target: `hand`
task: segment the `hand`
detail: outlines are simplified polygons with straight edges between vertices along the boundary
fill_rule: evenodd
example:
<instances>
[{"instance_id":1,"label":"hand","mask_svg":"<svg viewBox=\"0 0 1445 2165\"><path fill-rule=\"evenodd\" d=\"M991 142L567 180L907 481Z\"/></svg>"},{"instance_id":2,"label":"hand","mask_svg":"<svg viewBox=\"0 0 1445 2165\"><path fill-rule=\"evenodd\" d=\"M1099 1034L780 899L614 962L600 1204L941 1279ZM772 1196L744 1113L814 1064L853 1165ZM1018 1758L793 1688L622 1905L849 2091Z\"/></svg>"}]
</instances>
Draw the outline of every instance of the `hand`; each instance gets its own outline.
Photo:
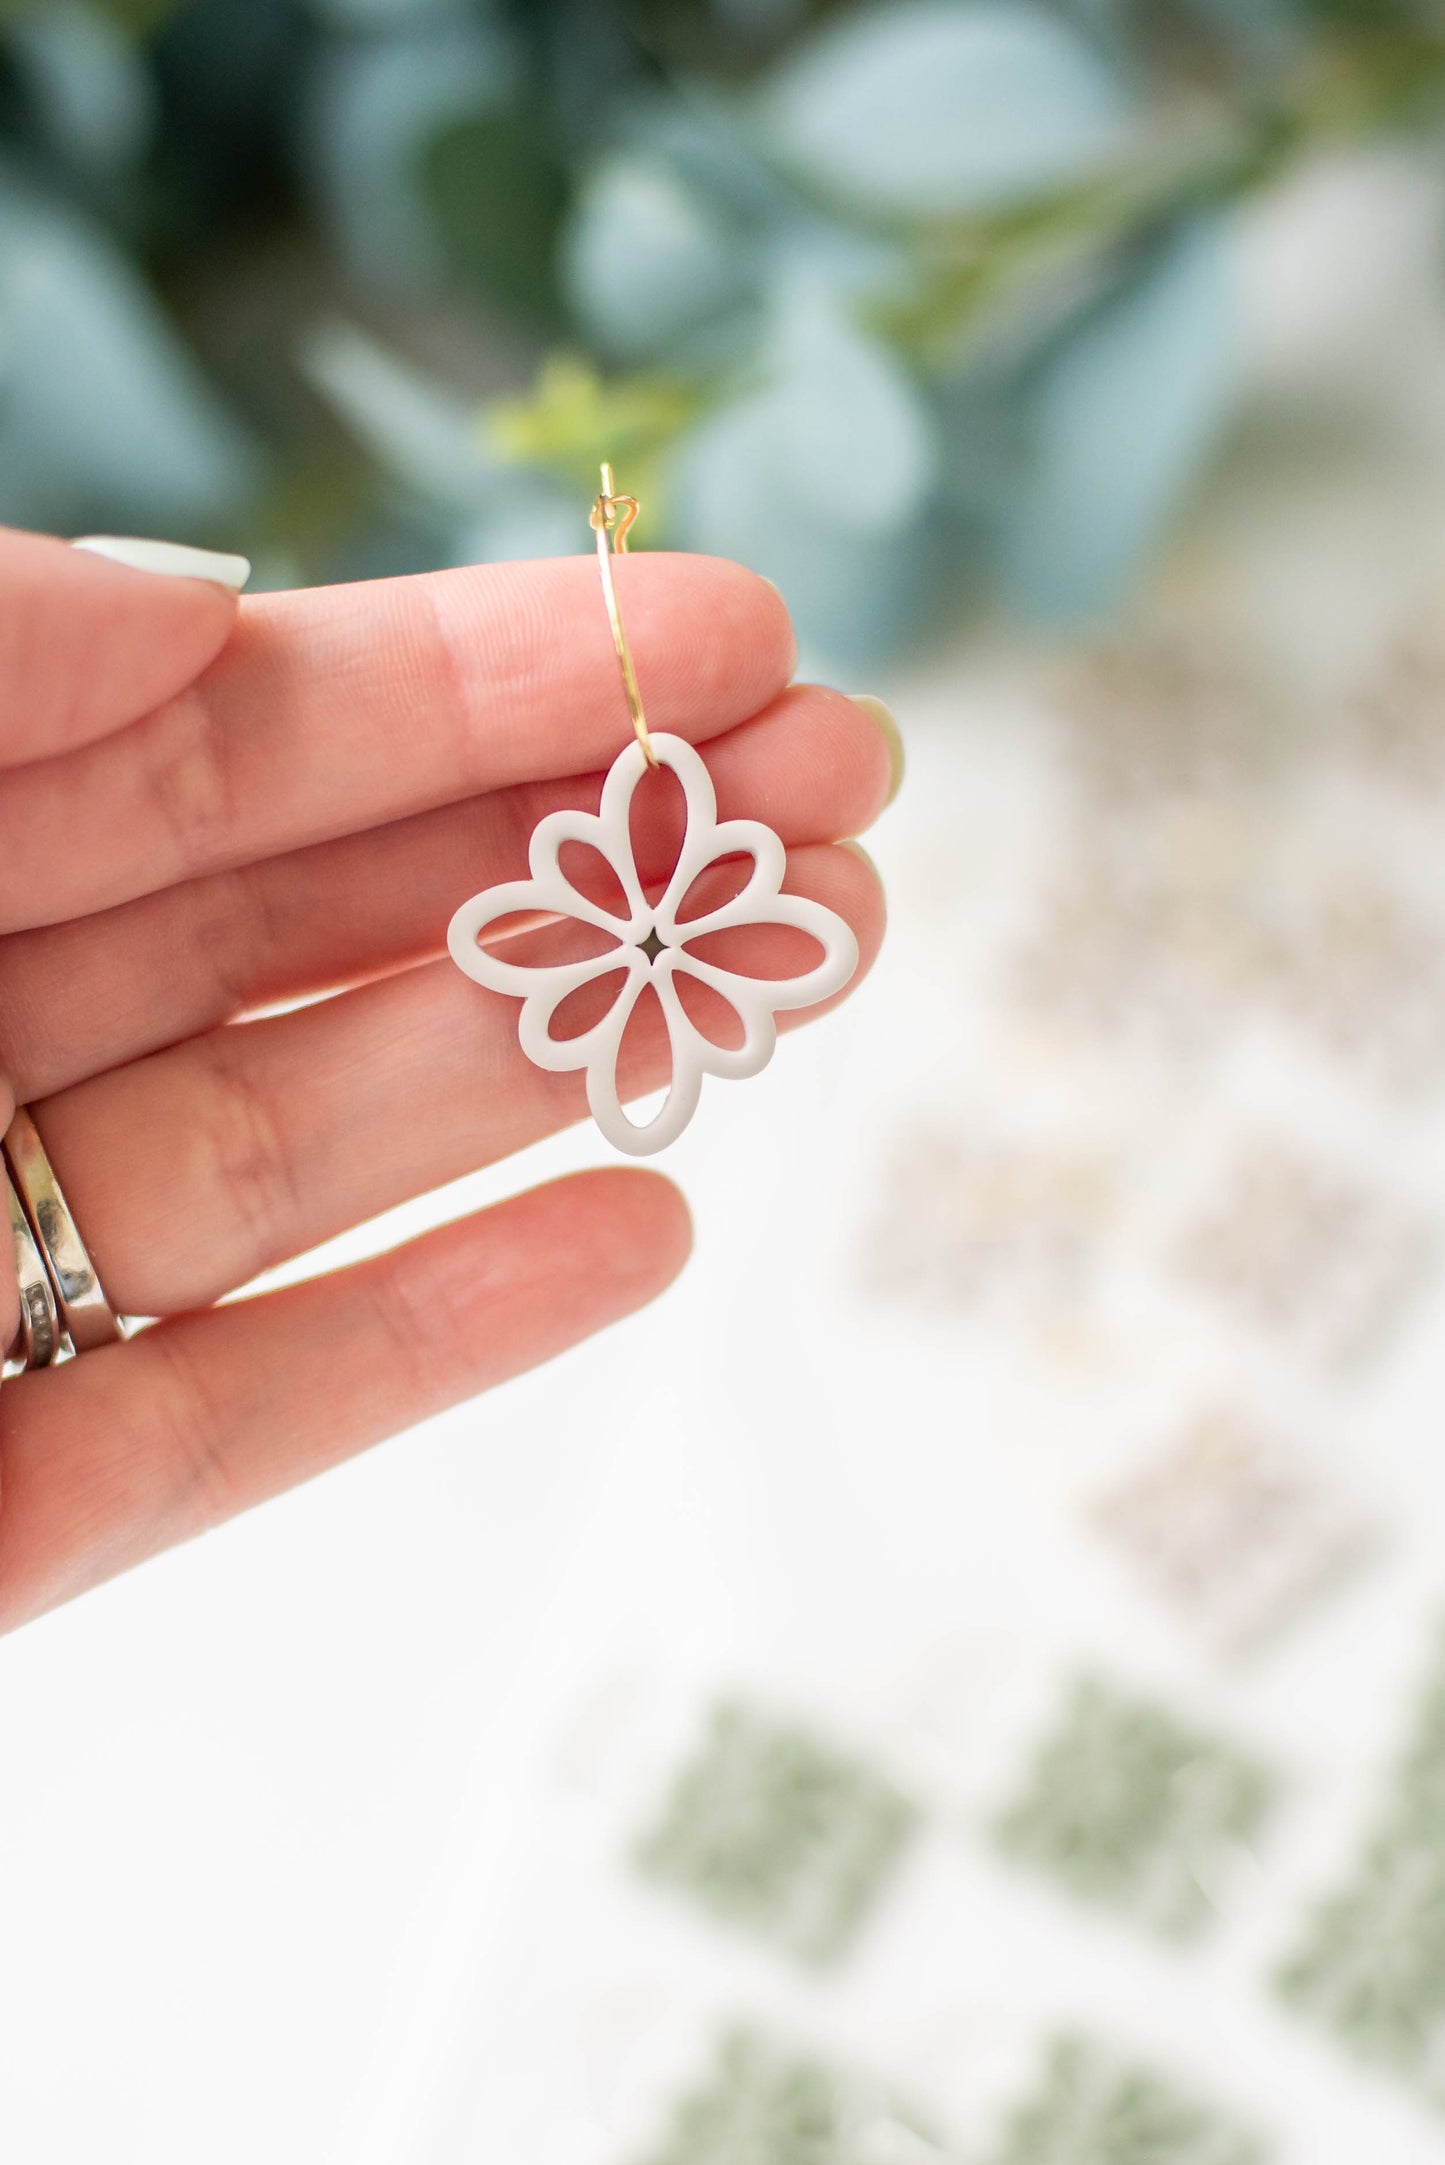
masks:
<instances>
[{"instance_id":1,"label":"hand","mask_svg":"<svg viewBox=\"0 0 1445 2165\"><path fill-rule=\"evenodd\" d=\"M553 807L596 804L601 772L627 739L627 721L594 565L588 556L257 598L240 605L220 586L128 568L38 537L0 532L0 1117L28 1102L114 1307L162 1320L130 1341L8 1382L0 1394L0 1624L12 1624L562 1350L654 1297L681 1268L691 1236L682 1198L659 1174L620 1164L537 1188L371 1261L221 1308L212 1305L271 1266L586 1115L581 1076L540 1073L517 1048L515 1003L479 990L444 955L450 913L480 887L524 874L529 830ZM789 889L822 899L852 923L867 966L882 936L882 893L863 854L832 845L867 826L890 794L892 751L873 718L839 693L788 684L795 649L784 606L770 586L729 563L642 554L617 565L618 585L651 723L704 744L722 815L764 818L789 845ZM631 1096L666 1082L668 1049L658 1016L640 1012L623 1048L622 1085ZM675 845L670 804L639 796L638 861L660 887ZM18 1326L14 1274L0 1270L0 1345Z\"/></svg>"}]
</instances>

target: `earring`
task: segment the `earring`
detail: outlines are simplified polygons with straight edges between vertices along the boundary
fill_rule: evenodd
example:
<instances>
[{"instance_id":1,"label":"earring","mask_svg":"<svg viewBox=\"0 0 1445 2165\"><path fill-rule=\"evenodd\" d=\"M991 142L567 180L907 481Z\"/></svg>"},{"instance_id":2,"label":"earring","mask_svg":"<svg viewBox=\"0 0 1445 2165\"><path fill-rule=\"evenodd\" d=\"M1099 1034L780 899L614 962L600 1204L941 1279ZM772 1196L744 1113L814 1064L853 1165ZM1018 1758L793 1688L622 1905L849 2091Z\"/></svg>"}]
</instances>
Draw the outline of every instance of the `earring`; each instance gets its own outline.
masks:
<instances>
[{"instance_id":1,"label":"earring","mask_svg":"<svg viewBox=\"0 0 1445 2165\"><path fill-rule=\"evenodd\" d=\"M697 1107L704 1074L741 1078L758 1074L775 1051L777 1011L811 1006L840 990L854 974L859 954L851 929L836 913L816 901L781 893L787 857L780 838L763 823L742 818L718 822L714 788L702 757L684 738L648 731L613 581L611 554L625 552L638 500L614 494L611 468L603 464L601 491L591 510L602 587L634 736L607 773L597 814L563 809L540 820L529 841L530 878L491 887L460 906L449 924L448 945L455 962L476 983L522 1000L518 1031L521 1048L533 1065L550 1072L585 1071L588 1103L600 1132L619 1150L638 1157L660 1150L679 1137ZM640 1126L625 1114L618 1095L617 1061L626 1026L638 999L649 985L656 994L670 1041L673 1075L665 1102L650 1122ZM650 901L641 883L630 834L630 803L645 772L666 767L678 778L685 799L686 825L675 867L659 899ZM718 932L767 924L797 928L818 942L824 953L815 967L790 979L752 979L700 958L692 944ZM578 962L533 966L506 960L505 948L480 945L488 926L521 912L574 921L611 937L606 951ZM561 869L558 853L566 842L580 842L598 850L616 877L624 902L619 911L584 897ZM681 977L689 977L729 1003L742 1025L742 1044L728 1050L715 1044L695 1026L678 995ZM577 1037L552 1036L552 1018L568 995L621 969L625 978L606 1015ZM693 883L715 861L738 854L752 859L752 871L736 897L697 916L679 916Z\"/></svg>"}]
</instances>

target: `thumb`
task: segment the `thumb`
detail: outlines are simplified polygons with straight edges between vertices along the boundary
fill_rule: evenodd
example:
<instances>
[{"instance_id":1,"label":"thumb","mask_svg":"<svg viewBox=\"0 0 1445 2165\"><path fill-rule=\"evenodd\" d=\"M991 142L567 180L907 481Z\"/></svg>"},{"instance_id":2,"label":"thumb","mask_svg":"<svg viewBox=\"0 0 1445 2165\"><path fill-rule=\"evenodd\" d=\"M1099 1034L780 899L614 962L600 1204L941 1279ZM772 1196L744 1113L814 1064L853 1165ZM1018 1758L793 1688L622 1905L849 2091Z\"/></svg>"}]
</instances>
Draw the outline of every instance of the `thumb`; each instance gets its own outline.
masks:
<instances>
[{"instance_id":1,"label":"thumb","mask_svg":"<svg viewBox=\"0 0 1445 2165\"><path fill-rule=\"evenodd\" d=\"M140 717L184 689L220 651L234 623L238 594L251 568L244 558L140 539L89 537L71 547L56 539L0 528L0 767L34 761L93 741Z\"/></svg>"}]
</instances>

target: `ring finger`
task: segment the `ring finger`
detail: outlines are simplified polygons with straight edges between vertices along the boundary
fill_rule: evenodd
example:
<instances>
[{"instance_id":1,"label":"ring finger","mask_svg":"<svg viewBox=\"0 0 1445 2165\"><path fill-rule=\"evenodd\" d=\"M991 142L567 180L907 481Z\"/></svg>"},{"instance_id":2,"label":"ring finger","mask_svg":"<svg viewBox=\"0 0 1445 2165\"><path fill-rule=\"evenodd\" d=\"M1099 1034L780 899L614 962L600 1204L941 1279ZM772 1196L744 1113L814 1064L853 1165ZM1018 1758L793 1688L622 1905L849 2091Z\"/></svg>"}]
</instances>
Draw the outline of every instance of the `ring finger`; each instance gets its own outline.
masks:
<instances>
[{"instance_id":1,"label":"ring finger","mask_svg":"<svg viewBox=\"0 0 1445 2165\"><path fill-rule=\"evenodd\" d=\"M254 1023L229 1026L66 1090L34 1110L114 1305L133 1313L162 1316L202 1306L359 1221L509 1154L585 1114L582 1077L537 1071L519 1051L514 1003L483 995L445 960L406 971L316 1005ZM823 901L850 921L866 968L881 939L884 905L875 873L861 851L822 844L791 853L787 889ZM624 1095L636 1096L667 1081L669 1054L659 1015L649 1014L628 1032L619 1078ZM728 965L774 974L754 936L747 952ZM809 942L784 967L807 968Z\"/></svg>"}]
</instances>

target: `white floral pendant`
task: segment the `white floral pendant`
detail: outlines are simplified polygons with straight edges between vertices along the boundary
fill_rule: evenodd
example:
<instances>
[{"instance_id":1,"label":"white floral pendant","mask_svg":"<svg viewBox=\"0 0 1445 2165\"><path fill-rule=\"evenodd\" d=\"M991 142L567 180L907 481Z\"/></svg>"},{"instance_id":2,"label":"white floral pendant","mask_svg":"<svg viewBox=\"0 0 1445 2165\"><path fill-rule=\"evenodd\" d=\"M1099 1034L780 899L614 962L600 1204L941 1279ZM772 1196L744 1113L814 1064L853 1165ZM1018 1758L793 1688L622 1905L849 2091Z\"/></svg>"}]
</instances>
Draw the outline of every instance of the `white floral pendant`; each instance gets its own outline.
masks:
<instances>
[{"instance_id":1,"label":"white floral pendant","mask_svg":"<svg viewBox=\"0 0 1445 2165\"><path fill-rule=\"evenodd\" d=\"M607 774L598 814L561 810L539 821L529 845L530 878L491 887L461 906L452 918L447 941L454 960L467 975L491 990L523 999L518 1028L521 1049L537 1067L552 1072L585 1070L588 1102L599 1129L617 1149L635 1157L655 1153L679 1137L697 1106L704 1074L741 1078L760 1073L776 1047L775 1012L811 1006L843 988L858 966L854 933L836 913L816 901L780 893L787 858L780 838L762 822L739 819L718 823L714 788L703 759L684 739L656 733L649 739L654 758L677 776L685 795L686 826L676 866L656 907L644 895L633 854L630 829L631 800L648 764L641 742L629 743ZM622 1038L634 1004L649 983L656 992L671 1044L672 1080L664 1105L646 1126L632 1122L619 1101L616 1069ZM701 960L689 947L710 933L754 925L785 925L819 941L824 956L812 970L788 979L755 979ZM571 919L615 935L616 946L582 961L536 966L518 965L479 943L490 924L524 911ZM560 867L559 852L566 841L597 849L616 874L629 913L624 917L582 896ZM622 967L627 976L606 1016L581 1035L561 1040L550 1035L554 1013L571 992ZM717 1046L696 1027L684 1009L675 980L687 974L728 1001L743 1024L743 1042L733 1050ZM739 853L754 860L743 891L711 912L679 922L677 914L695 880L714 860Z\"/></svg>"}]
</instances>

